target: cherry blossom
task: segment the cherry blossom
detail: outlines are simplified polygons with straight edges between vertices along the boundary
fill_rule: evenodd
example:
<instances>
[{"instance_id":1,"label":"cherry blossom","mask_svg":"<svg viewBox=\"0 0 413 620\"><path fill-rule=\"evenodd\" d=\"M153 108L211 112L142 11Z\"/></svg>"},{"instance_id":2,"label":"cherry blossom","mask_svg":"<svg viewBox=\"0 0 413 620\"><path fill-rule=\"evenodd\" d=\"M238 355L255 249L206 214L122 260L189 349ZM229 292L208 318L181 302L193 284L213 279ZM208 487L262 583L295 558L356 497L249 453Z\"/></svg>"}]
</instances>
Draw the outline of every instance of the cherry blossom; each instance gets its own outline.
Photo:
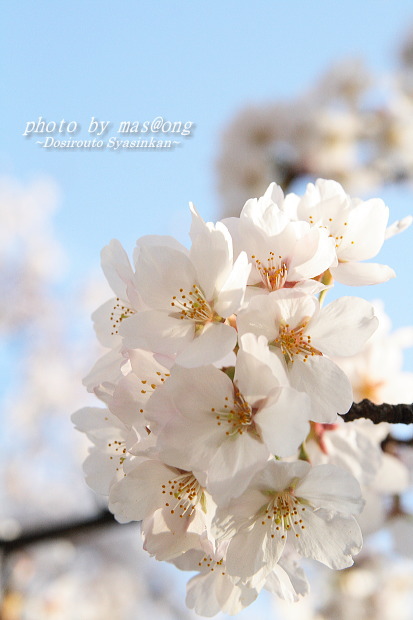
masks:
<instances>
[{"instance_id":1,"label":"cherry blossom","mask_svg":"<svg viewBox=\"0 0 413 620\"><path fill-rule=\"evenodd\" d=\"M310 433L306 440L305 447L306 454L312 465L330 463L347 470L362 484L369 485L378 473L382 460L382 452L380 448L380 442L372 431L371 424L365 424L366 421L358 420L351 424L344 423L340 420L335 424L328 424L312 423Z\"/></svg>"},{"instance_id":2,"label":"cherry blossom","mask_svg":"<svg viewBox=\"0 0 413 620\"><path fill-rule=\"evenodd\" d=\"M185 369L177 366L172 369L170 379L152 395L147 407L147 418L158 439L157 445L161 458L171 465L198 472L210 492L217 501L242 493L252 476L265 465L272 453L282 456L293 455L309 431L308 418L310 407L307 395L290 388L281 365L278 360L270 355L263 339L259 342L250 334L243 337L237 359L233 381L224 373L213 366L191 369ZM277 379L277 374L282 378L280 384Z\"/></svg>"},{"instance_id":3,"label":"cherry blossom","mask_svg":"<svg viewBox=\"0 0 413 620\"><path fill-rule=\"evenodd\" d=\"M101 253L101 265L107 280L116 297L109 300L103 304L92 314L96 334L103 347L117 348L123 341L119 335L119 325L144 307L134 282L134 274L128 256L119 241L113 239L108 246L104 247Z\"/></svg>"},{"instance_id":4,"label":"cherry blossom","mask_svg":"<svg viewBox=\"0 0 413 620\"><path fill-rule=\"evenodd\" d=\"M118 521L141 521L143 546L150 556L199 573L188 582L187 605L202 615L235 614L254 601L263 587L286 601L297 601L310 590L300 561L304 558L314 559L335 570L350 567L362 544L362 534L384 524L384 497L407 489L407 469L391 454L383 454L380 446L389 428L359 421L348 426L336 414L346 415L355 398L378 393L387 372L396 386L401 385L398 346L388 341L384 348L387 361L377 351L385 340L383 329L370 340L379 323L373 304L356 297L342 297L323 307L322 301L335 280L353 284L384 281L394 274L389 267L359 262L376 256L385 238L406 228L409 218L387 228L388 208L378 199L363 202L349 197L338 183L320 179L300 198L272 183L261 198L247 200L240 217L213 223L203 221L193 205L189 249L171 237L154 235L139 238L134 254L134 269L120 243L114 240L102 252L102 265L115 296L93 314L98 338L108 348L83 381L107 408L86 408L73 415L74 424L94 443L84 465L87 481L96 491L108 496L108 506Z\"/></svg>"},{"instance_id":5,"label":"cherry blossom","mask_svg":"<svg viewBox=\"0 0 413 620\"><path fill-rule=\"evenodd\" d=\"M168 238L140 238L136 262L136 283L143 300L150 309L132 317L121 325L120 330L126 347L141 348L168 355L176 355L176 363L188 367L211 363L220 360L234 348L237 339L236 332L228 320L242 305L246 284L250 269L245 253L240 253L234 264L231 238L224 224L209 225L198 221L199 217L193 215L197 220L197 229L190 252L171 243Z\"/></svg>"},{"instance_id":6,"label":"cherry blossom","mask_svg":"<svg viewBox=\"0 0 413 620\"><path fill-rule=\"evenodd\" d=\"M89 449L89 454L84 463L85 480L97 494L108 495L112 485L124 475L123 466L126 460L131 458L127 447L134 444L136 440L122 422L115 417L109 410L95 407L88 407L80 410L72 415L72 420L78 429L87 434L88 438L94 443L93 447Z\"/></svg>"},{"instance_id":7,"label":"cherry blossom","mask_svg":"<svg viewBox=\"0 0 413 620\"><path fill-rule=\"evenodd\" d=\"M203 550L191 550L172 561L180 570L197 571L197 575L190 580L187 586L187 593L186 602L189 608L204 616L211 617L222 611L233 616L253 602L259 594L258 590L242 583L240 579L227 573L225 563L225 555L227 543L217 543L207 542Z\"/></svg>"},{"instance_id":8,"label":"cherry blossom","mask_svg":"<svg viewBox=\"0 0 413 620\"><path fill-rule=\"evenodd\" d=\"M409 403L413 401L413 374L403 371L403 350L413 346L413 327L407 327L392 331L390 319L384 311L383 305L376 301L374 303L375 313L379 319L379 327L358 354L348 357L336 357L335 361L350 379L353 389L354 401L358 402L366 398L377 404L384 402L393 404L402 403Z\"/></svg>"},{"instance_id":9,"label":"cherry blossom","mask_svg":"<svg viewBox=\"0 0 413 620\"><path fill-rule=\"evenodd\" d=\"M325 229L312 227L305 221L291 221L283 211L281 207L284 201L284 195L280 187L272 183L261 198L248 200L242 210L239 218L230 218L223 221L230 231L234 241L234 246L238 252L246 251L252 266L247 293L250 295L274 291L284 287L306 287L306 292L315 293L320 291L322 286L310 278L315 278L337 263L334 243Z\"/></svg>"},{"instance_id":10,"label":"cherry blossom","mask_svg":"<svg viewBox=\"0 0 413 620\"><path fill-rule=\"evenodd\" d=\"M337 182L323 179L318 179L315 184L309 183L304 196L300 198L292 193L288 196L284 204L285 211L299 220L307 221L313 226L325 228L335 243L338 265L330 267L330 272L335 279L343 284L356 285L363 285L384 282L395 276L394 270L385 265L359 262L376 256L384 243L389 213L389 209L381 199L372 199L365 201L355 198L351 198Z\"/></svg>"},{"instance_id":11,"label":"cherry blossom","mask_svg":"<svg viewBox=\"0 0 413 620\"><path fill-rule=\"evenodd\" d=\"M106 402L111 411L127 426L135 429L137 433L141 434L147 426L147 421L145 417L145 409L148 401L155 389L163 384L170 375L169 369L157 361L152 353L138 349L127 350L128 363L131 371L122 376L116 383L111 397Z\"/></svg>"},{"instance_id":12,"label":"cherry blossom","mask_svg":"<svg viewBox=\"0 0 413 620\"><path fill-rule=\"evenodd\" d=\"M316 297L301 294L293 290L284 290L271 293L264 298L260 296L253 298L247 308L238 314L238 326L241 334L249 332L265 336L272 352L277 355L284 366L293 387L308 394L312 402L311 420L324 423L335 422L337 413L346 413L353 402L351 386L347 376L328 356L335 355L349 355L359 350L377 327L377 319L370 304L362 299L349 297L341 298L321 309Z\"/></svg>"},{"instance_id":13,"label":"cherry blossom","mask_svg":"<svg viewBox=\"0 0 413 620\"><path fill-rule=\"evenodd\" d=\"M226 558L227 572L253 585L267 576L280 559L287 541L292 544L301 556L314 558L332 568L343 568L353 563L352 556L360 551L362 541L361 533L353 514L360 512L363 506L360 488L357 482L350 474L332 465L323 465L312 467L307 462L271 462L256 475L243 495L231 501L227 507L217 509L216 526L223 539L230 537Z\"/></svg>"},{"instance_id":14,"label":"cherry blossom","mask_svg":"<svg viewBox=\"0 0 413 620\"><path fill-rule=\"evenodd\" d=\"M144 539L144 548L161 560L168 560L179 555L192 548L200 547L200 537L207 537L210 522L215 510L215 504L192 472L170 467L160 461L148 459L128 468L124 476L110 489L109 506L116 517L123 522L133 520L142 521L142 531Z\"/></svg>"}]
</instances>

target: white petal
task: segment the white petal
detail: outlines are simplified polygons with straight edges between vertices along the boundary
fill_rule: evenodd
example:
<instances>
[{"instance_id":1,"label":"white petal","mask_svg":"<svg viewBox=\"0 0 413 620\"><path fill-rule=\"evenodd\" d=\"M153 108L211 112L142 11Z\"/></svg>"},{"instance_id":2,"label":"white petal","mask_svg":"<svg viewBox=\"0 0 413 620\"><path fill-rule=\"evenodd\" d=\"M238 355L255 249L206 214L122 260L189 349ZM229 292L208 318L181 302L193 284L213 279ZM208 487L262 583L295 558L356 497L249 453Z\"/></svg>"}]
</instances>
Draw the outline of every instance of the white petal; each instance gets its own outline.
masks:
<instances>
[{"instance_id":1,"label":"white petal","mask_svg":"<svg viewBox=\"0 0 413 620\"><path fill-rule=\"evenodd\" d=\"M198 212L195 206L192 202L189 202L189 206L191 213L191 220L190 237L193 243L197 236L204 233L205 226L205 222Z\"/></svg>"},{"instance_id":2,"label":"white petal","mask_svg":"<svg viewBox=\"0 0 413 620\"><path fill-rule=\"evenodd\" d=\"M137 287L145 303L150 307L155 309L172 311L171 304L174 296L178 296L181 288L187 296L196 282L196 270L187 255L167 246L149 246L145 245L141 247L136 267L136 277Z\"/></svg>"},{"instance_id":3,"label":"white petal","mask_svg":"<svg viewBox=\"0 0 413 620\"><path fill-rule=\"evenodd\" d=\"M282 362L273 354L269 350L265 337L258 338L253 334L244 334L241 339L241 347L237 354L234 381L241 393L250 405L256 407L264 406L264 402L274 391L280 384L287 385L289 384Z\"/></svg>"},{"instance_id":4,"label":"white petal","mask_svg":"<svg viewBox=\"0 0 413 620\"><path fill-rule=\"evenodd\" d=\"M108 452L104 452L100 449L93 448L83 464L83 469L85 476L85 480L89 487L96 493L107 496L109 495L111 487L116 481L120 475L123 476L123 472L117 473L117 469L120 461L115 461Z\"/></svg>"},{"instance_id":5,"label":"white petal","mask_svg":"<svg viewBox=\"0 0 413 620\"><path fill-rule=\"evenodd\" d=\"M409 484L409 472L405 464L395 457L390 454L382 453L382 465L377 474L374 484L374 488L378 493L399 494L405 492Z\"/></svg>"},{"instance_id":6,"label":"white petal","mask_svg":"<svg viewBox=\"0 0 413 620\"><path fill-rule=\"evenodd\" d=\"M265 192L263 196L264 199L268 199L281 208L283 204L284 200L284 193L281 186L272 181L268 187Z\"/></svg>"},{"instance_id":7,"label":"white petal","mask_svg":"<svg viewBox=\"0 0 413 620\"><path fill-rule=\"evenodd\" d=\"M255 473L264 467L270 455L268 448L257 438L245 431L243 434L233 438L226 439L224 434L221 446L217 449L207 464L202 458L198 460L197 467L207 471L207 488L218 505L224 503L233 497L237 497L244 492Z\"/></svg>"},{"instance_id":8,"label":"white petal","mask_svg":"<svg viewBox=\"0 0 413 620\"><path fill-rule=\"evenodd\" d=\"M298 537L292 536L294 546L301 555L317 560L334 569L343 569L353 564L353 556L360 551L362 544L362 537L360 529L354 517L345 518L340 516L331 517L329 513L325 513L321 508L316 513L307 508L304 521L305 529L300 528Z\"/></svg>"},{"instance_id":9,"label":"white petal","mask_svg":"<svg viewBox=\"0 0 413 620\"><path fill-rule=\"evenodd\" d=\"M361 432L356 422L351 424L345 423L339 425L338 428L325 429L321 439L326 452L322 451L316 442L311 441L306 444L306 449L313 465L324 463L331 463L352 473L360 483L370 485L377 472L380 465L382 452L374 438L365 433Z\"/></svg>"},{"instance_id":10,"label":"white petal","mask_svg":"<svg viewBox=\"0 0 413 620\"><path fill-rule=\"evenodd\" d=\"M203 328L202 332L191 341L186 344L185 348L181 347L181 351L176 358L176 363L180 365L188 368L208 365L221 359L233 350L237 341L237 334L235 329L228 325L221 323L209 323Z\"/></svg>"},{"instance_id":11,"label":"white petal","mask_svg":"<svg viewBox=\"0 0 413 620\"><path fill-rule=\"evenodd\" d=\"M153 310L148 310L136 314L130 317L127 321L123 321L119 328L119 333L123 336L124 340L125 346L129 348L140 348L158 353L167 354L175 354L179 352L184 348L186 344L191 342L194 336L195 329L195 325L192 321L186 320L181 320L170 316L164 312Z\"/></svg>"},{"instance_id":12,"label":"white petal","mask_svg":"<svg viewBox=\"0 0 413 620\"><path fill-rule=\"evenodd\" d=\"M263 489L272 489L278 491L282 491L289 487L294 479L301 478L306 475L311 468L311 465L305 461L299 461L285 462L273 460L268 462L266 468L256 475L252 484L258 488Z\"/></svg>"},{"instance_id":13,"label":"white petal","mask_svg":"<svg viewBox=\"0 0 413 620\"><path fill-rule=\"evenodd\" d=\"M305 363L298 360L293 363L290 373L291 384L298 390L307 393L311 399L312 407L311 420L323 423L334 423L337 419L337 413L342 414L348 413L353 401L353 392L348 378L342 370L330 360L323 356L308 357Z\"/></svg>"},{"instance_id":14,"label":"white petal","mask_svg":"<svg viewBox=\"0 0 413 620\"><path fill-rule=\"evenodd\" d=\"M250 579L257 573L270 572L278 561L281 555L285 545L285 540L281 539L281 535L271 538L267 524L263 525L258 517L258 520L250 530L243 529L236 534L231 541L227 550L226 563L228 573L234 576L237 576L246 581Z\"/></svg>"},{"instance_id":15,"label":"white petal","mask_svg":"<svg viewBox=\"0 0 413 620\"><path fill-rule=\"evenodd\" d=\"M298 597L287 573L279 564L276 564L271 572L267 577L265 588L273 594L289 602L294 602L298 600Z\"/></svg>"},{"instance_id":16,"label":"white petal","mask_svg":"<svg viewBox=\"0 0 413 620\"><path fill-rule=\"evenodd\" d=\"M114 349L103 355L95 364L87 376L83 379L83 383L89 392L93 392L96 387L105 382L116 383L123 375L121 369L122 365L125 363L125 359L119 349Z\"/></svg>"},{"instance_id":17,"label":"white petal","mask_svg":"<svg viewBox=\"0 0 413 620\"><path fill-rule=\"evenodd\" d=\"M201 574L194 577L188 582L187 587L186 605L189 609L193 609L196 613L206 617L211 617L217 614L221 609L215 594L215 580L216 578L214 574L208 573L207 575Z\"/></svg>"},{"instance_id":18,"label":"white petal","mask_svg":"<svg viewBox=\"0 0 413 620\"><path fill-rule=\"evenodd\" d=\"M208 617L214 616L220 611L232 615L238 614L243 609L252 603L257 597L258 593L255 589L249 588L245 585L240 583L234 583L235 580L220 571L218 565L214 570L208 573L195 576L189 582L187 586L187 592L186 603L189 608L194 610L197 614Z\"/></svg>"},{"instance_id":19,"label":"white petal","mask_svg":"<svg viewBox=\"0 0 413 620\"><path fill-rule=\"evenodd\" d=\"M310 428L308 421L311 414L311 408L310 401L307 395L291 388L279 388L279 394L262 408L254 417L255 422L260 431L263 440L267 446L270 452L278 456L284 457L293 455L299 446L304 440L308 434Z\"/></svg>"},{"instance_id":20,"label":"white petal","mask_svg":"<svg viewBox=\"0 0 413 620\"><path fill-rule=\"evenodd\" d=\"M246 286L251 267L246 256L245 252L241 252L234 264L232 269L227 278L224 282L219 292L217 300L215 301L214 308L219 315L226 318L239 310L244 298Z\"/></svg>"},{"instance_id":21,"label":"white petal","mask_svg":"<svg viewBox=\"0 0 413 620\"><path fill-rule=\"evenodd\" d=\"M139 411L147 401L149 394L142 394L143 386L141 381L134 373L130 373L121 379L115 388L112 401L108 403L111 410L121 421L129 427L133 426L135 429L144 430L146 422Z\"/></svg>"},{"instance_id":22,"label":"white petal","mask_svg":"<svg viewBox=\"0 0 413 620\"><path fill-rule=\"evenodd\" d=\"M227 575L218 575L216 581L215 590L218 601L223 612L230 615L236 615L246 607L252 603L257 597L258 593L256 589L248 587L239 581L235 584L233 579Z\"/></svg>"},{"instance_id":23,"label":"white petal","mask_svg":"<svg viewBox=\"0 0 413 620\"><path fill-rule=\"evenodd\" d=\"M288 281L299 281L318 276L328 269L336 262L336 253L333 240L327 236L327 231L324 229L312 228L309 233L302 238L297 240L297 248L292 257L292 263L291 268L288 273Z\"/></svg>"},{"instance_id":24,"label":"white petal","mask_svg":"<svg viewBox=\"0 0 413 620\"><path fill-rule=\"evenodd\" d=\"M129 350L129 357L131 365L133 371L139 378L154 381L163 382L158 378L165 373L168 373L168 368L158 362L152 353L144 350L137 349L137 350Z\"/></svg>"},{"instance_id":25,"label":"white petal","mask_svg":"<svg viewBox=\"0 0 413 620\"><path fill-rule=\"evenodd\" d=\"M284 552L279 561L280 566L284 569L288 576L295 591L295 600L302 596L309 594L310 587L304 571L300 566L298 561L299 555L294 553L292 547L286 547Z\"/></svg>"},{"instance_id":26,"label":"white petal","mask_svg":"<svg viewBox=\"0 0 413 620\"><path fill-rule=\"evenodd\" d=\"M127 299L127 285L133 281L134 275L129 259L124 249L118 240L113 239L108 245L104 247L101 253L101 261L102 267L109 284L116 295L122 299Z\"/></svg>"},{"instance_id":27,"label":"white petal","mask_svg":"<svg viewBox=\"0 0 413 620\"><path fill-rule=\"evenodd\" d=\"M189 256L195 268L198 281L208 302L215 298L217 291L219 291L230 273L232 266L232 242L230 234L224 225L218 223L215 229L212 225L205 224L202 232L199 231L193 241Z\"/></svg>"},{"instance_id":28,"label":"white petal","mask_svg":"<svg viewBox=\"0 0 413 620\"><path fill-rule=\"evenodd\" d=\"M339 262L337 267L331 268L331 272L334 278L339 282L346 285L357 286L371 285L385 282L396 276L394 270L388 266L375 263Z\"/></svg>"},{"instance_id":29,"label":"white petal","mask_svg":"<svg viewBox=\"0 0 413 620\"><path fill-rule=\"evenodd\" d=\"M385 236L386 240L404 231L411 225L413 221L413 217L410 215L402 219L394 222L386 229Z\"/></svg>"},{"instance_id":30,"label":"white petal","mask_svg":"<svg viewBox=\"0 0 413 620\"><path fill-rule=\"evenodd\" d=\"M248 200L241 211L240 218L242 222L245 220L251 222L256 228L262 230L267 236L274 236L279 234L289 223L289 218L280 210L278 205L271 199L274 197L281 200L281 195L276 189L273 194L267 193L258 200L254 199Z\"/></svg>"},{"instance_id":31,"label":"white petal","mask_svg":"<svg viewBox=\"0 0 413 620\"><path fill-rule=\"evenodd\" d=\"M237 316L237 328L240 335L247 333L251 333L257 336L263 335L268 342L274 340L278 334L278 329L272 312L271 301L271 295L261 295L255 296L249 301L247 309L241 310ZM265 302L269 302L267 306Z\"/></svg>"},{"instance_id":32,"label":"white petal","mask_svg":"<svg viewBox=\"0 0 413 620\"><path fill-rule=\"evenodd\" d=\"M121 345L122 340L117 328L113 326L113 320L111 315L117 303L116 298L112 298L103 304L96 310L93 312L92 317L97 338L102 345L109 348L115 348Z\"/></svg>"},{"instance_id":33,"label":"white petal","mask_svg":"<svg viewBox=\"0 0 413 620\"><path fill-rule=\"evenodd\" d=\"M321 310L316 324L312 325L308 330L311 334L311 344L323 353L330 356L338 355L343 356L349 356L358 353L363 347L365 343L378 327L379 322L374 313L374 308L371 303L363 299L355 297L342 297L329 304Z\"/></svg>"},{"instance_id":34,"label":"white petal","mask_svg":"<svg viewBox=\"0 0 413 620\"><path fill-rule=\"evenodd\" d=\"M259 335L264 335L269 342L275 339L279 333L278 327L281 322L288 323L292 329L301 323L304 318L308 319L317 315L319 308L319 304L318 300L293 289L282 289L266 295L259 295L252 298L248 305L247 309L240 311L237 317L237 325L240 335L249 332Z\"/></svg>"},{"instance_id":35,"label":"white petal","mask_svg":"<svg viewBox=\"0 0 413 620\"><path fill-rule=\"evenodd\" d=\"M93 437L98 433L102 432L106 429L112 430L115 424L120 425L119 421L106 408L92 407L85 407L72 414L71 419L77 429L88 434L89 437L91 432ZM105 437L107 436L105 431Z\"/></svg>"},{"instance_id":36,"label":"white petal","mask_svg":"<svg viewBox=\"0 0 413 620\"><path fill-rule=\"evenodd\" d=\"M182 517L177 510L172 514L166 509L155 511L153 515L143 520L142 525L142 533L144 540L144 548L150 555L155 556L158 561L167 561L184 553L190 549L199 547L199 540L201 535L205 529L205 519L202 518L202 510L198 509L189 517L185 515Z\"/></svg>"},{"instance_id":37,"label":"white petal","mask_svg":"<svg viewBox=\"0 0 413 620\"><path fill-rule=\"evenodd\" d=\"M161 388L157 388L149 400L147 407L147 418L157 423L162 427L162 422L168 421L167 411L171 409L173 418L183 416L186 420L186 426L190 426L189 421L204 422L208 413L211 413L211 409L224 404L226 397L230 398L234 392L231 380L222 372L213 366L208 366L200 368L186 369L177 365L171 371L171 376ZM212 415L215 424L215 419Z\"/></svg>"},{"instance_id":38,"label":"white petal","mask_svg":"<svg viewBox=\"0 0 413 620\"><path fill-rule=\"evenodd\" d=\"M349 211L348 220L348 224L345 229L343 225L341 233L345 236L337 250L337 254L339 259L347 261L368 259L376 256L382 246L389 215L389 210L381 199L370 199L357 205Z\"/></svg>"},{"instance_id":39,"label":"white petal","mask_svg":"<svg viewBox=\"0 0 413 620\"><path fill-rule=\"evenodd\" d=\"M364 503L362 498L360 486L356 479L347 471L333 465L327 464L313 467L304 478L298 484L295 490L295 494L308 500L313 506L335 511L340 512L346 515L360 513L363 508Z\"/></svg>"},{"instance_id":40,"label":"white petal","mask_svg":"<svg viewBox=\"0 0 413 620\"><path fill-rule=\"evenodd\" d=\"M262 492L256 488L255 481L253 486L250 485L244 493L241 498L236 498L231 500L228 505L220 506L217 508L215 517L213 522L214 534L217 539L226 541L231 538L240 531L242 527L248 527L251 521L251 517L259 512L268 502L268 497L264 496ZM269 461L265 468L254 477L254 481L258 479L261 481L263 472L267 470L271 461ZM265 479L262 485L263 489L272 488L271 484L274 480L274 475L273 478L269 483Z\"/></svg>"},{"instance_id":41,"label":"white petal","mask_svg":"<svg viewBox=\"0 0 413 620\"><path fill-rule=\"evenodd\" d=\"M155 460L149 460L144 462L130 472L111 488L109 500L109 508L117 517L118 515L123 519L139 521L149 516L157 509L164 507L165 501L162 494L162 485L171 475L174 476L176 471Z\"/></svg>"},{"instance_id":42,"label":"white petal","mask_svg":"<svg viewBox=\"0 0 413 620\"><path fill-rule=\"evenodd\" d=\"M144 235L137 240L136 246L134 250L134 260L136 265L138 261L141 248L146 247L157 247L161 246L170 248L187 255L189 254L187 248L183 245L177 240L173 237L168 235Z\"/></svg>"}]
</instances>

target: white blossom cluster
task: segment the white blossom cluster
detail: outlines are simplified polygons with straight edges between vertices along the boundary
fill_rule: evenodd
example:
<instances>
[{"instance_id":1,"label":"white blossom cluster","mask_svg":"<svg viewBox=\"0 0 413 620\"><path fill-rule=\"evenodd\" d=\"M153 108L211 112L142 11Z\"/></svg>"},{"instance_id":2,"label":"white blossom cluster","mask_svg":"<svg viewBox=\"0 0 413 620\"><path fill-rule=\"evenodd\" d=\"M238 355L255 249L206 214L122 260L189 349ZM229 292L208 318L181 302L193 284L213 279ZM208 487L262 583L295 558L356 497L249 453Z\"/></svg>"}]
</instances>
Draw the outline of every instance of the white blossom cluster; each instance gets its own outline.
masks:
<instances>
[{"instance_id":1,"label":"white blossom cluster","mask_svg":"<svg viewBox=\"0 0 413 620\"><path fill-rule=\"evenodd\" d=\"M94 442L84 465L87 483L97 492L108 496L109 507L119 521L142 521L143 547L156 559L171 562L181 569L199 572L188 583L187 605L201 615L212 616L221 611L234 615L254 601L263 587L288 601L296 601L308 592L308 583L299 561L310 557L334 569L347 568L362 546L362 533L356 518L363 509L365 492L382 466L379 435L360 425L343 425L337 414L346 415L354 399L350 379L336 361L338 357L358 355L379 324L372 305L359 297L342 297L323 307L324 296L335 281L354 286L384 282L396 275L390 267L365 261L377 255L385 238L405 228L409 219L387 228L389 211L381 199L361 200L349 197L338 183L321 179L308 186L303 196L285 194L273 182L261 198L248 200L239 216L213 223L204 222L193 206L190 250L169 236L145 236L139 239L134 253L134 269L120 243L113 240L102 252L102 267L115 296L93 313L97 337L110 351L97 361L84 383L106 406L84 408L73 415L74 424Z\"/></svg>"}]
</instances>

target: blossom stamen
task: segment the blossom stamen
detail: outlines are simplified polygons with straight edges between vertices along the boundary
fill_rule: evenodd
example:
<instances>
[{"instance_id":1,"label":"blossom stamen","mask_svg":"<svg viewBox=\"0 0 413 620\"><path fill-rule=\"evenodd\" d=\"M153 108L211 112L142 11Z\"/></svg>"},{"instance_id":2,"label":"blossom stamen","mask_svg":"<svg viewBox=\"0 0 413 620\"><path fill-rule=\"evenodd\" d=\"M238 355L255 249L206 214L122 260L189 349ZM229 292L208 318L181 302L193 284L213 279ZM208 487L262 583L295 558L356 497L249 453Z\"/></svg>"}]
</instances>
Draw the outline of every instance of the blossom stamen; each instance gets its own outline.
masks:
<instances>
[{"instance_id":1,"label":"blossom stamen","mask_svg":"<svg viewBox=\"0 0 413 620\"><path fill-rule=\"evenodd\" d=\"M162 485L162 494L166 495L168 500L164 505L170 509L171 514L178 513L180 518L189 517L194 513L196 507L199 502L203 503L204 490L197 480L191 472L186 472L173 479L169 479L167 483Z\"/></svg>"},{"instance_id":2,"label":"blossom stamen","mask_svg":"<svg viewBox=\"0 0 413 620\"><path fill-rule=\"evenodd\" d=\"M232 437L238 435L242 435L245 431L250 432L256 432L253 420L253 410L249 404L247 403L237 387L234 386L233 406L231 407L225 403L223 410L217 411L212 407L211 412L216 414L217 425L221 426L224 421L231 426L229 429L225 431L225 434Z\"/></svg>"},{"instance_id":3,"label":"blossom stamen","mask_svg":"<svg viewBox=\"0 0 413 620\"><path fill-rule=\"evenodd\" d=\"M269 528L271 537L280 536L283 541L290 530L294 534L296 538L300 538L301 530L305 529L304 521L301 517L305 515L301 514L306 509L301 505L303 501L293 495L293 491L290 488L284 491L273 494L270 502L262 508L259 515L257 515L257 520L261 518L261 524ZM268 517L265 521L263 515Z\"/></svg>"},{"instance_id":4,"label":"blossom stamen","mask_svg":"<svg viewBox=\"0 0 413 620\"><path fill-rule=\"evenodd\" d=\"M126 441L113 440L106 445L110 451L109 460L115 460L119 459L119 466L115 468L118 472L122 467L127 457Z\"/></svg>"},{"instance_id":5,"label":"blossom stamen","mask_svg":"<svg viewBox=\"0 0 413 620\"><path fill-rule=\"evenodd\" d=\"M153 393L156 388L160 385L165 382L165 381L170 375L170 373L162 373L158 371L156 373L156 378L141 379L140 382L142 385L141 394ZM144 410L140 410L141 412Z\"/></svg>"},{"instance_id":6,"label":"blossom stamen","mask_svg":"<svg viewBox=\"0 0 413 620\"><path fill-rule=\"evenodd\" d=\"M111 313L109 318L111 323L112 329L111 335L117 335L119 332L119 327L122 321L127 318L135 314L137 312L129 307L124 305L120 299L121 298L116 298L116 302Z\"/></svg>"},{"instance_id":7,"label":"blossom stamen","mask_svg":"<svg viewBox=\"0 0 413 620\"><path fill-rule=\"evenodd\" d=\"M217 568L221 570L221 575L226 575L225 571L222 571L223 559L222 557L220 560L215 560L210 556L204 556L201 561L199 561L198 565L201 569L205 567L205 566L212 572Z\"/></svg>"},{"instance_id":8,"label":"blossom stamen","mask_svg":"<svg viewBox=\"0 0 413 620\"><path fill-rule=\"evenodd\" d=\"M261 286L262 286L270 291L274 291L284 287L287 277L288 268L286 263L282 260L282 256L280 254L276 259L274 252L270 252L265 264L253 254L251 257L255 263L256 268L260 275L261 279Z\"/></svg>"},{"instance_id":9,"label":"blossom stamen","mask_svg":"<svg viewBox=\"0 0 413 620\"><path fill-rule=\"evenodd\" d=\"M304 333L309 321L304 321L295 327L290 329L289 323L281 324L279 328L279 336L270 343L273 346L280 348L287 363L293 363L296 356L300 356L304 363L310 355L312 356L316 355L321 356L322 354L320 351L311 345L311 336Z\"/></svg>"},{"instance_id":10,"label":"blossom stamen","mask_svg":"<svg viewBox=\"0 0 413 620\"><path fill-rule=\"evenodd\" d=\"M186 292L181 287L179 290L179 295L175 295L172 297L171 306L177 311L176 316L183 320L186 319L196 322L196 326L201 328L206 324L212 322L221 322L223 319L216 314L206 299L201 289L195 284L194 284L191 291Z\"/></svg>"}]
</instances>

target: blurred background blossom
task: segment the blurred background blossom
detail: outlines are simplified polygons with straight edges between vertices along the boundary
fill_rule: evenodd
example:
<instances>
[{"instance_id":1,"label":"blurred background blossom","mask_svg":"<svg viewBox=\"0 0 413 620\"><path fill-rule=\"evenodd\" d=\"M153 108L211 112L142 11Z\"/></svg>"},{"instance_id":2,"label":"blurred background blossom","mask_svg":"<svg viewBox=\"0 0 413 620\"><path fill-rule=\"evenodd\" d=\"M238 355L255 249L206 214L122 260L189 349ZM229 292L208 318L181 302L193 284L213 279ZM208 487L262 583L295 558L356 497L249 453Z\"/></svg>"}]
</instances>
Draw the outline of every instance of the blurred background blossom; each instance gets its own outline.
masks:
<instances>
[{"instance_id":1,"label":"blurred background blossom","mask_svg":"<svg viewBox=\"0 0 413 620\"><path fill-rule=\"evenodd\" d=\"M249 197L261 195L273 179L286 188L301 179L308 180L319 177L333 179L341 183L349 193L371 193L386 184L411 179L413 172L412 150L413 113L412 70L408 53L411 40L409 36L400 51L398 66L392 75L378 74L369 69L361 58L348 59L335 63L308 89L293 99L250 106L241 109L223 133L218 163L219 191L223 198L222 207L226 215L237 214L239 208Z\"/></svg>"}]
</instances>

